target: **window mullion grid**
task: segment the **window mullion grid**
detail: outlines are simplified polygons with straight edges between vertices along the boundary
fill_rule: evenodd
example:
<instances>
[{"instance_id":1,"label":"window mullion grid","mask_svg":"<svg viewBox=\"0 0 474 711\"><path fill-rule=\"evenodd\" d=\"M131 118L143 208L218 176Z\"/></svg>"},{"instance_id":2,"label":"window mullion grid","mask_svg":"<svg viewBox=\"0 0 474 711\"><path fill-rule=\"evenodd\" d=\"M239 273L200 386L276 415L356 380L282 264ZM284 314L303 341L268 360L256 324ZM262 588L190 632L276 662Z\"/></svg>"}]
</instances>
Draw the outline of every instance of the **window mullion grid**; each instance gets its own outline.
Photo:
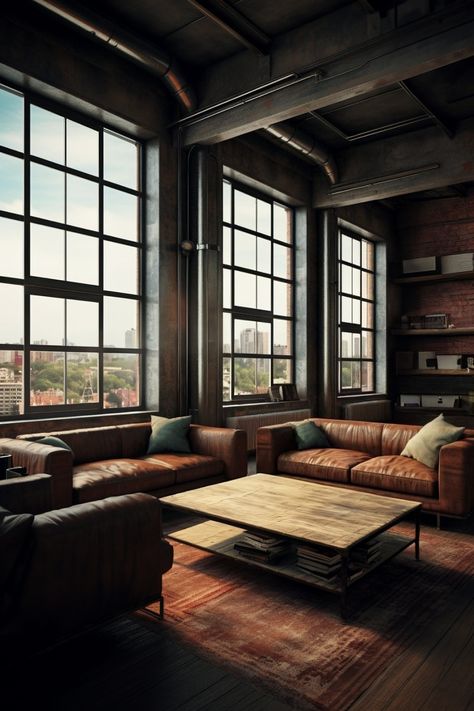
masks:
<instances>
[{"instance_id":1,"label":"window mullion grid","mask_svg":"<svg viewBox=\"0 0 474 711\"><path fill-rule=\"evenodd\" d=\"M29 294L27 293L26 284L30 274L30 203L30 101L24 96L24 152L23 156L24 162L24 203L23 208L24 230L24 261L23 284L24 311L23 364L23 413L28 412L30 405L30 344L29 340L30 328L30 307Z\"/></svg>"}]
</instances>

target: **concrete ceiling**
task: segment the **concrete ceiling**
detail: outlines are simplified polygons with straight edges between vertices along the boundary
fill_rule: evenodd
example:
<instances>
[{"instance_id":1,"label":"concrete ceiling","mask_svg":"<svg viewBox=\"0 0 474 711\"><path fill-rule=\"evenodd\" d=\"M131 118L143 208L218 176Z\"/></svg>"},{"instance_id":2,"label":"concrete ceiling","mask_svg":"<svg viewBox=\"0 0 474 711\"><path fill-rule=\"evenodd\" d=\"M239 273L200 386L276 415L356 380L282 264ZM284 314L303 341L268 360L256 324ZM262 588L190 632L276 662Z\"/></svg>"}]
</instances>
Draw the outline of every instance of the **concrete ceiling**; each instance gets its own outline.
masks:
<instances>
[{"instance_id":1,"label":"concrete ceiling","mask_svg":"<svg viewBox=\"0 0 474 711\"><path fill-rule=\"evenodd\" d=\"M442 141L444 153L465 151L470 142L456 143L457 134L474 116L474 3L464 0L259 0L101 0L82 0L81 5L102 15L116 25L160 47L177 60L197 95L197 111L178 122L186 146L196 142L211 143L254 131L275 142L263 129L281 120L288 121L333 152L342 167L341 183L357 184L352 162L372 160L379 147L388 146L390 155L403 153L412 136L431 142L426 154L433 153L432 141ZM425 189L438 191L442 184L467 184L474 179L474 165L463 173L449 167L444 178L435 169ZM405 178L404 187L395 192L387 187L380 199L416 191L425 183ZM328 193L319 206L340 204ZM386 167L381 163L376 170L383 176ZM400 175L413 169L398 166ZM74 7L74 0L64 0L63 5ZM357 201L357 191L346 200ZM369 180L362 169L360 180Z\"/></svg>"}]
</instances>

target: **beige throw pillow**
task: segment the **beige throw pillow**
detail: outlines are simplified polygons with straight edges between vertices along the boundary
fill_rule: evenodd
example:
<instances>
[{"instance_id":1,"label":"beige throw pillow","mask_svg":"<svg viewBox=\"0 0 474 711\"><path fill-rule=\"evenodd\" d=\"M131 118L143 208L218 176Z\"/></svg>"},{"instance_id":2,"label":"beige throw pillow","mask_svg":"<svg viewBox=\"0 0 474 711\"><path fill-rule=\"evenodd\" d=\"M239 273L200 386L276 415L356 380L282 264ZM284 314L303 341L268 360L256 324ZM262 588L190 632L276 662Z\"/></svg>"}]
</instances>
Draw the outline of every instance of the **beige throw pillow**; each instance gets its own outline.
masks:
<instances>
[{"instance_id":1,"label":"beige throw pillow","mask_svg":"<svg viewBox=\"0 0 474 711\"><path fill-rule=\"evenodd\" d=\"M441 446L451 443L459 439L464 433L464 427L457 427L445 421L443 414L441 414L433 420L422 427L408 442L401 454L401 455L413 458L429 467L434 469L437 465L439 453Z\"/></svg>"}]
</instances>

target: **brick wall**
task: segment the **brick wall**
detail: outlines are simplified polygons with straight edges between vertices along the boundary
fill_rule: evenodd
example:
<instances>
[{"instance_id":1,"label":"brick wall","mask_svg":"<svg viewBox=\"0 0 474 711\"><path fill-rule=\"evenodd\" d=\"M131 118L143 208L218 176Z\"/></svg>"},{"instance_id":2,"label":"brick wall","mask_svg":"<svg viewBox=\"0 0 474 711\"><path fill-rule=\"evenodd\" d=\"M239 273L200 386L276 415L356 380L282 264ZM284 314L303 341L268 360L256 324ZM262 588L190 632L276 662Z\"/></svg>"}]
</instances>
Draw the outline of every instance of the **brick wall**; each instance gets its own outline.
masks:
<instances>
[{"instance_id":1,"label":"brick wall","mask_svg":"<svg viewBox=\"0 0 474 711\"><path fill-rule=\"evenodd\" d=\"M470 189L468 196L416 202L399 210L397 217L397 228L401 258L412 258L425 256L444 255L474 250L474 189ZM432 284L403 286L401 300L402 314L448 313L450 322L457 327L474 326L474 280L457 281L437 282ZM458 336L453 338L447 337L410 339L410 348L414 350L436 351L438 353L474 353L474 336Z\"/></svg>"}]
</instances>

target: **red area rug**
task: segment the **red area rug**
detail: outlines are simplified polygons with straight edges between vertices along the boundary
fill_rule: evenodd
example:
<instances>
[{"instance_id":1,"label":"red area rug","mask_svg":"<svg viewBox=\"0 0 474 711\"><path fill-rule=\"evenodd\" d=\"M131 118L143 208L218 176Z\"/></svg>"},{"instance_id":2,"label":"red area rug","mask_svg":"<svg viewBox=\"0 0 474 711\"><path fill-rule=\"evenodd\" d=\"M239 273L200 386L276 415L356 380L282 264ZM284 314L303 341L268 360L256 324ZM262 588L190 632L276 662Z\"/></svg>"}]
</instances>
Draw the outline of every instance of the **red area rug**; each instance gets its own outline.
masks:
<instances>
[{"instance_id":1,"label":"red area rug","mask_svg":"<svg viewBox=\"0 0 474 711\"><path fill-rule=\"evenodd\" d=\"M192 644L198 653L258 681L295 708L340 711L348 708L383 670L410 644L414 642L425 626L435 624L437 617L456 603L456 592L474 575L474 538L468 534L438 531L422 527L421 561L415 561L412 547L351 588L350 618L348 623L341 622L336 596L173 542L175 557L174 568L164 576L165 624L169 631L183 642Z\"/></svg>"}]
</instances>

